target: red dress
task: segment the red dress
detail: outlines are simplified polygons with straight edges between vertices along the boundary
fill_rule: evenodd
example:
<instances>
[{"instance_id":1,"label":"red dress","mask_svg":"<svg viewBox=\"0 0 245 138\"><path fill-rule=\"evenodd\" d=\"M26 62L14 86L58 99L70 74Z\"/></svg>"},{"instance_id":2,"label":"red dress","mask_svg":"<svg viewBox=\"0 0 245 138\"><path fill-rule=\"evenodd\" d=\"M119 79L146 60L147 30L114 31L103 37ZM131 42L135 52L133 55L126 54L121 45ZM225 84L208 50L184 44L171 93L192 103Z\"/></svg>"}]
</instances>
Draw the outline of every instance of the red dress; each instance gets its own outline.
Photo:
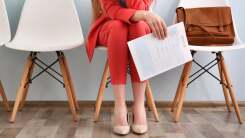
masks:
<instances>
[{"instance_id":1,"label":"red dress","mask_svg":"<svg viewBox=\"0 0 245 138\"><path fill-rule=\"evenodd\" d=\"M102 10L103 14L92 24L86 43L86 48L89 61L91 61L93 56L94 50L97 45L106 45L108 48L108 53L110 72L112 79L112 84L124 84L126 80L127 64L130 64L131 68L131 72L132 81L138 82L139 80L138 74L132 61L131 57L127 58L128 54L127 41L131 40L144 35L150 33L150 29L148 25L144 22L131 22L130 19L134 14L138 10L148 10L153 0L125 0L128 8L124 8L119 5L119 0L99 0L102 6Z\"/></svg>"}]
</instances>

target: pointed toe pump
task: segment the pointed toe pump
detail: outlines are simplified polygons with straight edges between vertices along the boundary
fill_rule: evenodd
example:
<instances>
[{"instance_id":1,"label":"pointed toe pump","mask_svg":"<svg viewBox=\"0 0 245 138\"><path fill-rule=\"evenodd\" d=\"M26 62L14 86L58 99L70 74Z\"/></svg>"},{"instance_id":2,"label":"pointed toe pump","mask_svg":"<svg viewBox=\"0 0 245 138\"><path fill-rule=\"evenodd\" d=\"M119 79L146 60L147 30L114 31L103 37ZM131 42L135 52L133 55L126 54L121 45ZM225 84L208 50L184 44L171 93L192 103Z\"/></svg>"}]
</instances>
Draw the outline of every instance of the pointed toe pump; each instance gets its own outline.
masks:
<instances>
[{"instance_id":1,"label":"pointed toe pump","mask_svg":"<svg viewBox=\"0 0 245 138\"><path fill-rule=\"evenodd\" d=\"M114 126L113 127L113 132L118 135L125 135L129 134L130 130L130 126L128 125L115 125L115 121L113 116L113 120L112 118ZM127 113L127 122L129 122L129 116Z\"/></svg>"}]
</instances>

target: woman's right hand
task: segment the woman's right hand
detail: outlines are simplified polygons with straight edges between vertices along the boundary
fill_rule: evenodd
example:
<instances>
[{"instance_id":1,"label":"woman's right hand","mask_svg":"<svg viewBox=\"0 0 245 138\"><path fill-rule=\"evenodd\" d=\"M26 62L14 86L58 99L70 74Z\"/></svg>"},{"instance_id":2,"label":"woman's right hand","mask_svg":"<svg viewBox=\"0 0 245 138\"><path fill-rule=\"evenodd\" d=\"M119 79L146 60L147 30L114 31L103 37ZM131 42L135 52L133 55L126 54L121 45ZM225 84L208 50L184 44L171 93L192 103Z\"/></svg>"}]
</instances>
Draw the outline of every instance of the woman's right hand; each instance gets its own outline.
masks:
<instances>
[{"instance_id":1,"label":"woman's right hand","mask_svg":"<svg viewBox=\"0 0 245 138\"><path fill-rule=\"evenodd\" d=\"M164 39L167 35L167 28L166 24L163 19L159 16L149 11L136 11L134 15L131 19L133 21L137 22L141 20L144 20L149 26L150 27L152 32L154 36L160 39Z\"/></svg>"}]
</instances>

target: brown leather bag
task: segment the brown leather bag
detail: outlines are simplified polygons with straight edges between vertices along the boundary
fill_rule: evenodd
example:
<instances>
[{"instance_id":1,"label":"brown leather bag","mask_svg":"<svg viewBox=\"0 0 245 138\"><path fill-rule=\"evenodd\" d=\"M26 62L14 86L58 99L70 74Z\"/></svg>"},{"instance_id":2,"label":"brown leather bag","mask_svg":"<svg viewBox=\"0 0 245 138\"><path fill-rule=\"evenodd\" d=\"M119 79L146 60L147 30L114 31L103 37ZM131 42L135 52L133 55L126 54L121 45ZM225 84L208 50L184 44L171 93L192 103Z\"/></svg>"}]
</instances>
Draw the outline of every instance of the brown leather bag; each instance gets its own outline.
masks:
<instances>
[{"instance_id":1,"label":"brown leather bag","mask_svg":"<svg viewBox=\"0 0 245 138\"><path fill-rule=\"evenodd\" d=\"M235 33L232 19L231 8L227 7L217 7L199 8L185 9L181 7L177 9L177 22L184 22L186 30L188 40L189 44L194 45L203 45L207 46L218 45L226 45L234 43L235 35Z\"/></svg>"}]
</instances>

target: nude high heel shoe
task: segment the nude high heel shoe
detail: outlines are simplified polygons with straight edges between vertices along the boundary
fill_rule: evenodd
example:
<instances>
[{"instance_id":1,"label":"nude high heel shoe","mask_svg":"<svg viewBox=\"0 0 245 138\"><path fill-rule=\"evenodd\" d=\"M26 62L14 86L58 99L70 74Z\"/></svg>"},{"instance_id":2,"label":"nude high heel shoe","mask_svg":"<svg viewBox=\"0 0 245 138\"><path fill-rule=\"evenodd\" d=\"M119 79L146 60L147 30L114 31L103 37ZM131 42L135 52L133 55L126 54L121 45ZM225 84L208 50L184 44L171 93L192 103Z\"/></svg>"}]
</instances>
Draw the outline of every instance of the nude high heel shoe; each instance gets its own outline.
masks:
<instances>
[{"instance_id":1,"label":"nude high heel shoe","mask_svg":"<svg viewBox=\"0 0 245 138\"><path fill-rule=\"evenodd\" d=\"M125 135L129 134L130 130L130 126L128 125L114 125L113 128L113 132L118 135ZM127 113L127 122L129 122L129 116ZM115 123L114 116L112 119L114 124L115 124L114 121Z\"/></svg>"},{"instance_id":2,"label":"nude high heel shoe","mask_svg":"<svg viewBox=\"0 0 245 138\"><path fill-rule=\"evenodd\" d=\"M144 134L148 131L148 125L147 124L145 125L138 125L134 123L134 114L133 116L133 120L132 131L137 134L141 134L139 135Z\"/></svg>"}]
</instances>

